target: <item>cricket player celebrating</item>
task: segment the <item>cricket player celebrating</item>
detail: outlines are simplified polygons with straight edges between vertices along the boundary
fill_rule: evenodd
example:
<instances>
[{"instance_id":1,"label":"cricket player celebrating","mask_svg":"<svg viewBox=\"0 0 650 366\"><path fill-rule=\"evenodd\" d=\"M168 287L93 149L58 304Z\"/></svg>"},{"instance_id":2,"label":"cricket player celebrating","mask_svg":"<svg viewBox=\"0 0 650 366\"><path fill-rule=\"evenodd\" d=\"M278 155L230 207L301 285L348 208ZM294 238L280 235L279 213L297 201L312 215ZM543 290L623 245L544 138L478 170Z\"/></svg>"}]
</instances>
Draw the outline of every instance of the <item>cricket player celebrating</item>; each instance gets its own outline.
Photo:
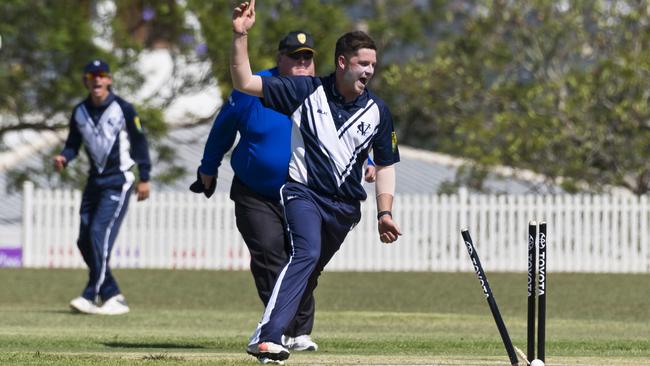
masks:
<instances>
[{"instance_id":1,"label":"cricket player celebrating","mask_svg":"<svg viewBox=\"0 0 650 366\"><path fill-rule=\"evenodd\" d=\"M369 36L359 31L346 33L337 41L335 54L336 72L326 77L257 76L252 74L247 49L248 30L255 24L255 1L240 4L234 9L232 22L233 34L230 67L234 88L244 93L260 97L264 105L289 116L292 121L292 152L287 183L281 189L282 203L284 207L292 254L277 280L261 321L250 340L246 351L264 363L281 363L289 357L289 351L282 345L281 338L285 328L297 311L303 293L315 286L315 280L340 247L349 231L361 219L360 202L367 197L361 183L364 164L371 148L376 166L376 193L379 239L385 243L393 243L401 233L391 214L395 183L395 173L393 165L400 160L391 115L386 104L365 88L373 75L376 63L376 46Z\"/></svg>"}]
</instances>

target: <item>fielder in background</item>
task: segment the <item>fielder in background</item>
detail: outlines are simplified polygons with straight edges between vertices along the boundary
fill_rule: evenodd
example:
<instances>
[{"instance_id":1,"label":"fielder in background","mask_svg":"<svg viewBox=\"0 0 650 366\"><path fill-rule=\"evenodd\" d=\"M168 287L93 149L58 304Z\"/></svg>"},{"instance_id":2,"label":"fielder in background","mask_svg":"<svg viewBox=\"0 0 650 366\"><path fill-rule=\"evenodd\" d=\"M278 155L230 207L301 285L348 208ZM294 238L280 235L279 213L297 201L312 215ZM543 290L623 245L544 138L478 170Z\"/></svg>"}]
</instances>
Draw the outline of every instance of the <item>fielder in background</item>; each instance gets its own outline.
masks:
<instances>
[{"instance_id":1,"label":"fielder in background","mask_svg":"<svg viewBox=\"0 0 650 366\"><path fill-rule=\"evenodd\" d=\"M391 214L395 183L395 173L393 165L400 160L390 112L384 102L368 91L366 87L373 75L376 63L376 47L370 36L358 31L345 34L337 40L335 55L335 73L326 77L261 76L252 74L247 49L248 32L255 22L255 2L239 4L232 14L233 36L230 67L234 87L239 91L262 98L262 104L290 117L292 121L292 152L287 183L282 187L281 196L288 228L292 253L275 284L272 295L259 324L249 341L247 352L263 362L281 363L290 356L289 350L282 345L282 334L298 309L303 293L309 293L315 284L315 280L342 244L347 234L361 219L360 202L366 199L366 194L361 184L363 168L371 148L376 166L376 191L378 228L380 240L385 243L395 242L401 233Z\"/></svg>"},{"instance_id":2,"label":"fielder in background","mask_svg":"<svg viewBox=\"0 0 650 366\"><path fill-rule=\"evenodd\" d=\"M70 304L73 311L89 314L117 315L127 313L129 309L109 266L110 255L121 224L126 212L136 176L129 170L137 163L139 178L136 188L138 202L147 199L150 191L149 179L151 166L147 141L134 106L111 92L112 78L109 65L101 60L93 60L83 68L83 82L89 93L86 99L74 107L70 121L69 132L63 151L53 159L55 169L60 172L77 156L80 146L84 144L90 163L87 183L83 192L80 210L80 229L77 245L89 270L88 282L80 297L73 299Z\"/></svg>"}]
</instances>

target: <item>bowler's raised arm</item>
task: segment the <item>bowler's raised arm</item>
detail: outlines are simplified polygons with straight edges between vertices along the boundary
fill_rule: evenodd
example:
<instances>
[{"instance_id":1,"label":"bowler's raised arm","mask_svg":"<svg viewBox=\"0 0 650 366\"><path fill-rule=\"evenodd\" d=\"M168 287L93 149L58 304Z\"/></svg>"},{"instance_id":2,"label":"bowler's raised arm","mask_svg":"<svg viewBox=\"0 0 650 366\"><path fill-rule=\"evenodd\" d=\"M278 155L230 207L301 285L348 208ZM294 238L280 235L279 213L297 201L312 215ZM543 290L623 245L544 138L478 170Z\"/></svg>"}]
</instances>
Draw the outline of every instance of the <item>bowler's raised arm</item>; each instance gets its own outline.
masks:
<instances>
[{"instance_id":1,"label":"bowler's raised arm","mask_svg":"<svg viewBox=\"0 0 650 366\"><path fill-rule=\"evenodd\" d=\"M262 97L262 82L261 77L252 74L249 59L247 47L247 42L248 30L251 29L255 22L255 0L242 3L234 9L232 18L233 36L230 60L230 69L233 86L236 89L247 94Z\"/></svg>"}]
</instances>

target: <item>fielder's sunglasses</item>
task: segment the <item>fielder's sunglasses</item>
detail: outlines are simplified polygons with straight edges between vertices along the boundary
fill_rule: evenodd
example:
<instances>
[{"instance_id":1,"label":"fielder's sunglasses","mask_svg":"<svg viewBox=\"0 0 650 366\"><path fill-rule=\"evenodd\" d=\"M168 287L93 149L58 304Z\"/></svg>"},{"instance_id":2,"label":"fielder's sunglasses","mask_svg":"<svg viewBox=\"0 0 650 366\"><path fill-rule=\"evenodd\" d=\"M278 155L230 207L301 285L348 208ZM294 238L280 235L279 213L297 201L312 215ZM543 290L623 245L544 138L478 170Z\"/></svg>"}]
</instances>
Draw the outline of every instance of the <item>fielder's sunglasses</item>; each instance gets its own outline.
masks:
<instances>
[{"instance_id":1,"label":"fielder's sunglasses","mask_svg":"<svg viewBox=\"0 0 650 366\"><path fill-rule=\"evenodd\" d=\"M85 73L85 78L88 80L92 80L97 77L99 77L104 78L109 76L109 73L102 71L98 72L93 72Z\"/></svg>"}]
</instances>

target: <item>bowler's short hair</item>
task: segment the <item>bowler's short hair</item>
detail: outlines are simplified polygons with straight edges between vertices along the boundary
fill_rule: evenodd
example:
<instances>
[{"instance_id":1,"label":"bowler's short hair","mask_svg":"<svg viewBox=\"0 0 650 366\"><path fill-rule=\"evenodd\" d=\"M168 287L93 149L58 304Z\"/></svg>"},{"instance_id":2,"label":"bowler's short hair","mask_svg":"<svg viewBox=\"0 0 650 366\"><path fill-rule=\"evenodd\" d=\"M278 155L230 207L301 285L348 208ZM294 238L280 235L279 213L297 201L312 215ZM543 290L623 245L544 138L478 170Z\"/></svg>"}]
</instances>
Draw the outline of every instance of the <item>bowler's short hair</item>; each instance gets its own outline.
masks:
<instances>
[{"instance_id":1,"label":"bowler's short hair","mask_svg":"<svg viewBox=\"0 0 650 366\"><path fill-rule=\"evenodd\" d=\"M347 58L349 58L359 50L365 48L375 50L377 49L374 40L363 31L352 31L345 34L338 39L336 43L335 54L335 67L337 66L337 62L339 55L343 55Z\"/></svg>"}]
</instances>

